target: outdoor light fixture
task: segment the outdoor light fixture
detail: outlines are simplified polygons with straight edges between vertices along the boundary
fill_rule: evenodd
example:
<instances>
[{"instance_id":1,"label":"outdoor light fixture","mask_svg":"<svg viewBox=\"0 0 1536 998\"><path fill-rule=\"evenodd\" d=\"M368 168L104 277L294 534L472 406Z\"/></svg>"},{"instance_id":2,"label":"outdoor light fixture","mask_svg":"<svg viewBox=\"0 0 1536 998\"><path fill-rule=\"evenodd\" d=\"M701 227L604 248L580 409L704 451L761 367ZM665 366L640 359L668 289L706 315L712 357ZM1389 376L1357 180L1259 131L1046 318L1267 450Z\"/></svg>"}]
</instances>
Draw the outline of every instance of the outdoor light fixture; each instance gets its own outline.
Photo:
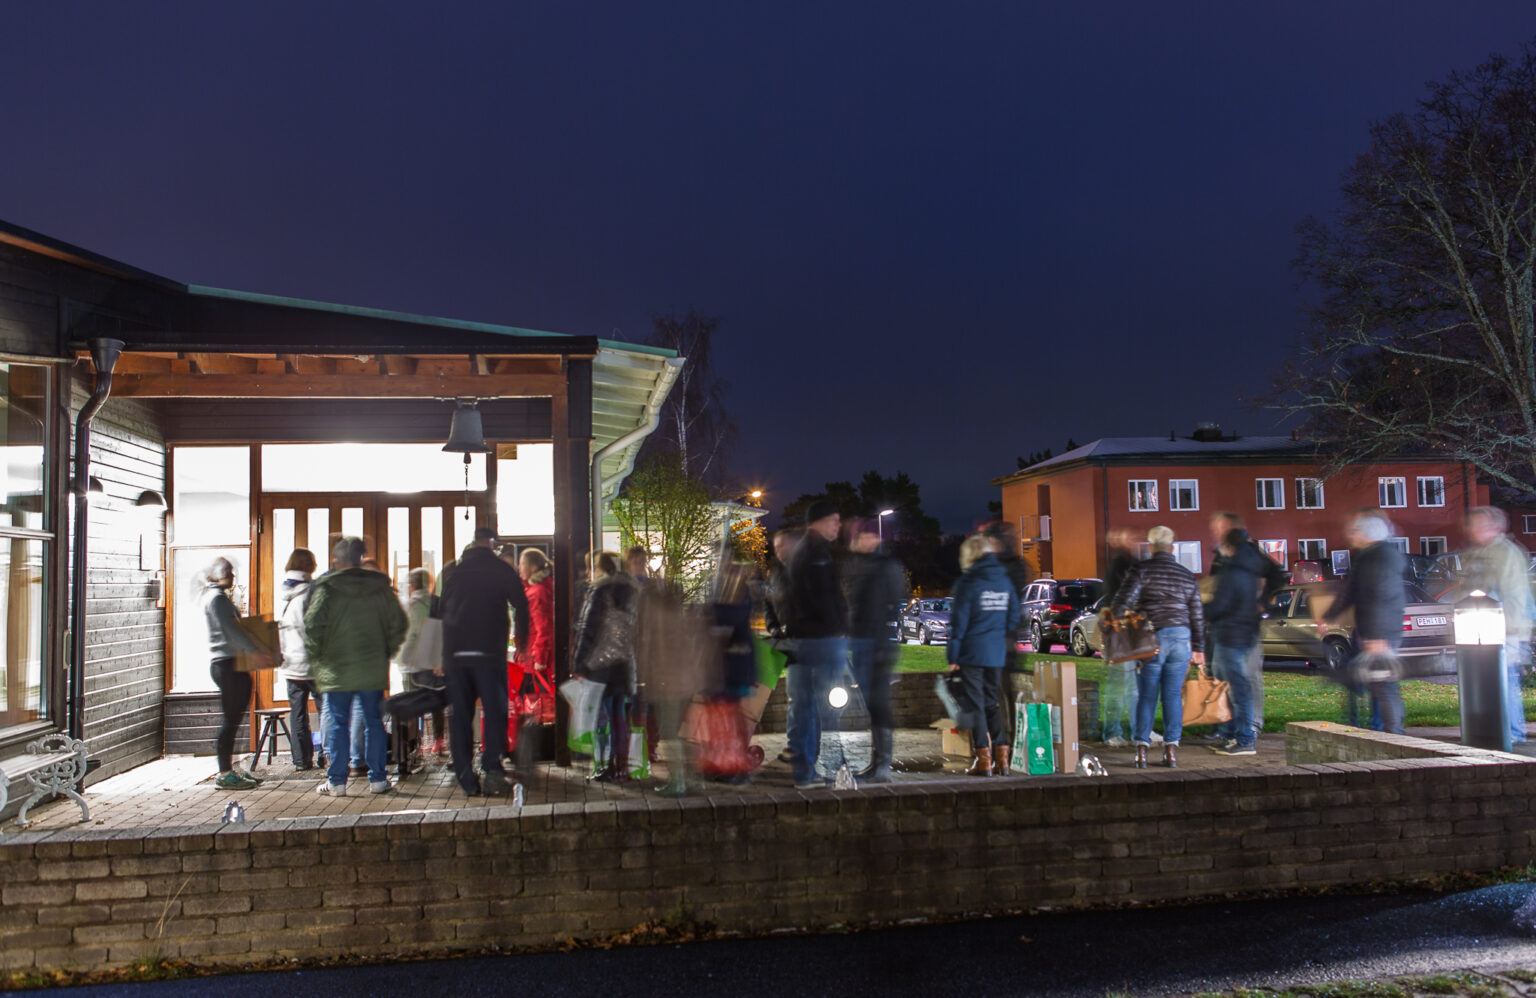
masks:
<instances>
[{"instance_id":1,"label":"outdoor light fixture","mask_svg":"<svg viewBox=\"0 0 1536 998\"><path fill-rule=\"evenodd\" d=\"M883 521L886 516L894 515L895 509L884 509L879 511L877 519L878 529L878 535L881 543L883 544Z\"/></svg>"},{"instance_id":2,"label":"outdoor light fixture","mask_svg":"<svg viewBox=\"0 0 1536 998\"><path fill-rule=\"evenodd\" d=\"M105 495L105 490L101 481L94 476L88 476L88 486L85 498L89 501ZM75 479L71 478L68 484L68 490L72 495L78 492Z\"/></svg>"},{"instance_id":3,"label":"outdoor light fixture","mask_svg":"<svg viewBox=\"0 0 1536 998\"><path fill-rule=\"evenodd\" d=\"M1504 614L1500 603L1481 590L1473 590L1467 597L1455 604L1453 614L1456 648L1461 731L1461 743L1473 747L1511 751L1511 734L1506 714L1504 673L1502 662L1506 629Z\"/></svg>"},{"instance_id":4,"label":"outdoor light fixture","mask_svg":"<svg viewBox=\"0 0 1536 998\"><path fill-rule=\"evenodd\" d=\"M168 506L162 494L154 490L145 490L140 495L134 505L138 508L149 510L163 510Z\"/></svg>"},{"instance_id":5,"label":"outdoor light fixture","mask_svg":"<svg viewBox=\"0 0 1536 998\"><path fill-rule=\"evenodd\" d=\"M470 519L470 471L472 454L488 454L491 450L484 440L483 421L482 415L477 408L477 399L458 399L452 417L448 439L442 449L446 452L463 454L465 486L465 504L464 519Z\"/></svg>"},{"instance_id":6,"label":"outdoor light fixture","mask_svg":"<svg viewBox=\"0 0 1536 998\"><path fill-rule=\"evenodd\" d=\"M749 493L751 498L755 500L762 498L763 494L763 490L754 490Z\"/></svg>"},{"instance_id":7,"label":"outdoor light fixture","mask_svg":"<svg viewBox=\"0 0 1536 998\"><path fill-rule=\"evenodd\" d=\"M828 702L833 709L840 710L847 705L849 698L848 690L844 687L840 685L835 685L829 690L828 697Z\"/></svg>"}]
</instances>

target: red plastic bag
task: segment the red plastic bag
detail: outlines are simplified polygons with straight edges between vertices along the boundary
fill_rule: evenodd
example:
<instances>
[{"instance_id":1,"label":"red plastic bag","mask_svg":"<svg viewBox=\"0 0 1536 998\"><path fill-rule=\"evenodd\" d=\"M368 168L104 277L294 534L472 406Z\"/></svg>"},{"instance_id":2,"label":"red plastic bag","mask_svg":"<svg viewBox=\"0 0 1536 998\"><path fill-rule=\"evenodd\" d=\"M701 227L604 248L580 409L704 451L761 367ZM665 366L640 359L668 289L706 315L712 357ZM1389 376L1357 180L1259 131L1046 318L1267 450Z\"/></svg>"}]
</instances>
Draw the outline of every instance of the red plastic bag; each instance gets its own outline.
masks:
<instances>
[{"instance_id":1,"label":"red plastic bag","mask_svg":"<svg viewBox=\"0 0 1536 998\"><path fill-rule=\"evenodd\" d=\"M711 778L739 776L750 772L761 762L761 752L751 752L747 722L736 703L722 700L693 703L685 726L698 746L698 766L702 775Z\"/></svg>"}]
</instances>

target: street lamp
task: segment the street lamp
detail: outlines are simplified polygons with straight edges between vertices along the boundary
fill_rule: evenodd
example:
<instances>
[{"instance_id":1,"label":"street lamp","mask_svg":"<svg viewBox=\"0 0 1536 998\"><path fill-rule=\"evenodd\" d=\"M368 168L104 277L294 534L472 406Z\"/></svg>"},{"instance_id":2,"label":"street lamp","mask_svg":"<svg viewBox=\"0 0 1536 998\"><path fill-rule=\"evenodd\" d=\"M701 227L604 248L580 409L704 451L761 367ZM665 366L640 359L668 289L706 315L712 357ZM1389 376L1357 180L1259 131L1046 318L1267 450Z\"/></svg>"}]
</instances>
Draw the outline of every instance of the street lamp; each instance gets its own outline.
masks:
<instances>
[{"instance_id":1,"label":"street lamp","mask_svg":"<svg viewBox=\"0 0 1536 998\"><path fill-rule=\"evenodd\" d=\"M895 509L884 509L879 511L877 520L878 526L878 534L880 542L883 544L883 521L886 516L894 515Z\"/></svg>"},{"instance_id":2,"label":"street lamp","mask_svg":"<svg viewBox=\"0 0 1536 998\"><path fill-rule=\"evenodd\" d=\"M1456 646L1462 744L1474 747L1511 751L1511 736L1506 715L1503 671L1501 661L1505 638L1505 616L1500 603L1481 590L1473 590L1467 597L1454 605L1453 623Z\"/></svg>"}]
</instances>

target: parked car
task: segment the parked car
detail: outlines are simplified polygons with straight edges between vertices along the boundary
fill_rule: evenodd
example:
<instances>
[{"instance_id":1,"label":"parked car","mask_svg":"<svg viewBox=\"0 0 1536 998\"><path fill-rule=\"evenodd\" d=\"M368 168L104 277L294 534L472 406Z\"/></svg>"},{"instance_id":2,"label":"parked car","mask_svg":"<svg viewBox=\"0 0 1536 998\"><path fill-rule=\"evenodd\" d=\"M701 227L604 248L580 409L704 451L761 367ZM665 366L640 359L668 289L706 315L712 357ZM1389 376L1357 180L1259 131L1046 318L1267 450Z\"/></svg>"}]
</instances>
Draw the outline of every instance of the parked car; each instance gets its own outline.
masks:
<instances>
[{"instance_id":1,"label":"parked car","mask_svg":"<svg viewBox=\"0 0 1536 998\"><path fill-rule=\"evenodd\" d=\"M1108 603L1107 597L1101 597L1077 615L1070 625L1068 645L1073 655L1081 657L1090 657L1096 653L1102 653L1103 648L1099 615Z\"/></svg>"},{"instance_id":2,"label":"parked car","mask_svg":"<svg viewBox=\"0 0 1536 998\"><path fill-rule=\"evenodd\" d=\"M947 642L952 601L946 598L912 600L901 610L898 622L900 640L915 639L922 645Z\"/></svg>"},{"instance_id":3,"label":"parked car","mask_svg":"<svg viewBox=\"0 0 1536 998\"><path fill-rule=\"evenodd\" d=\"M1069 643L1071 623L1084 609L1099 599L1103 592L1102 579L1038 579L1028 584L1021 596L1021 631L1028 634L1036 652L1045 652L1055 643Z\"/></svg>"},{"instance_id":4,"label":"parked car","mask_svg":"<svg viewBox=\"0 0 1536 998\"><path fill-rule=\"evenodd\" d=\"M1291 585L1278 590L1260 620L1260 638L1265 659L1298 659L1337 670L1352 655L1353 615L1349 614L1321 629L1313 625L1313 602L1323 590L1308 586ZM1433 675L1454 672L1454 640L1451 605L1439 602L1419 583L1407 582L1408 599L1403 618L1403 639L1397 655L1404 659L1415 659L1410 672L1419 675Z\"/></svg>"}]
</instances>

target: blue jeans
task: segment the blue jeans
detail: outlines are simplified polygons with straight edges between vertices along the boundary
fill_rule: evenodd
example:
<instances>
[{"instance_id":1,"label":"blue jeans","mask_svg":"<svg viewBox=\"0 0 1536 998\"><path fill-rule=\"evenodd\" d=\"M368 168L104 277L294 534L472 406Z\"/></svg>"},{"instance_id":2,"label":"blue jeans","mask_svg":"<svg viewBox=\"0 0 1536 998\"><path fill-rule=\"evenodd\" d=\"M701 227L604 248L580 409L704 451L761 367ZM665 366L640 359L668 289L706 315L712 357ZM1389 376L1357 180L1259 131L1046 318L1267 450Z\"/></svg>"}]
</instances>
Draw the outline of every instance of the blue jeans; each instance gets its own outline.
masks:
<instances>
[{"instance_id":1,"label":"blue jeans","mask_svg":"<svg viewBox=\"0 0 1536 998\"><path fill-rule=\"evenodd\" d=\"M352 738L350 719L354 710L360 711L364 719L363 755L367 762L369 781L380 782L387 778L387 737L382 720L383 693L379 691L360 691L356 692L331 692L320 695L326 707L326 739L330 752L327 773L331 785L344 785L347 781ZM349 724L340 723L342 717L349 717Z\"/></svg>"},{"instance_id":2,"label":"blue jeans","mask_svg":"<svg viewBox=\"0 0 1536 998\"><path fill-rule=\"evenodd\" d=\"M1218 726L1217 733L1237 741L1240 747L1248 748L1254 746L1257 732L1254 721L1254 699L1248 669L1251 646L1239 647L1214 643L1211 658L1211 670L1214 677L1229 683L1229 696L1232 713L1231 720Z\"/></svg>"},{"instance_id":3,"label":"blue jeans","mask_svg":"<svg viewBox=\"0 0 1536 998\"><path fill-rule=\"evenodd\" d=\"M1149 746L1154 717L1160 696L1163 710L1163 733L1165 745L1178 746L1182 732L1182 686L1186 678L1191 655L1190 629L1184 625L1157 629L1160 650L1158 655L1142 663L1138 680L1138 700L1133 739L1138 746Z\"/></svg>"},{"instance_id":4,"label":"blue jeans","mask_svg":"<svg viewBox=\"0 0 1536 998\"><path fill-rule=\"evenodd\" d=\"M1511 745L1522 744L1527 740L1526 723L1521 686L1522 668L1529 658L1530 644L1527 640L1511 637L1506 640L1502 653L1501 662L1505 678L1505 710L1509 723Z\"/></svg>"},{"instance_id":5,"label":"blue jeans","mask_svg":"<svg viewBox=\"0 0 1536 998\"><path fill-rule=\"evenodd\" d=\"M350 748L350 765L357 766L365 764L363 747L366 741L364 714L360 703L354 700L350 712L349 739L347 743ZM322 744L328 759L336 754L335 748L329 735L330 726L328 701L324 695L317 695L321 716Z\"/></svg>"},{"instance_id":6,"label":"blue jeans","mask_svg":"<svg viewBox=\"0 0 1536 998\"><path fill-rule=\"evenodd\" d=\"M1137 705L1139 701L1138 678L1134 661L1106 665L1102 692L1102 718L1101 739L1107 741L1112 738L1124 737L1135 729Z\"/></svg>"},{"instance_id":7,"label":"blue jeans","mask_svg":"<svg viewBox=\"0 0 1536 998\"><path fill-rule=\"evenodd\" d=\"M787 731L789 748L793 754L792 771L795 782L805 782L815 776L822 731L822 712L830 685L846 665L847 641L843 638L798 639L795 659L788 669L788 693L790 701Z\"/></svg>"}]
</instances>

